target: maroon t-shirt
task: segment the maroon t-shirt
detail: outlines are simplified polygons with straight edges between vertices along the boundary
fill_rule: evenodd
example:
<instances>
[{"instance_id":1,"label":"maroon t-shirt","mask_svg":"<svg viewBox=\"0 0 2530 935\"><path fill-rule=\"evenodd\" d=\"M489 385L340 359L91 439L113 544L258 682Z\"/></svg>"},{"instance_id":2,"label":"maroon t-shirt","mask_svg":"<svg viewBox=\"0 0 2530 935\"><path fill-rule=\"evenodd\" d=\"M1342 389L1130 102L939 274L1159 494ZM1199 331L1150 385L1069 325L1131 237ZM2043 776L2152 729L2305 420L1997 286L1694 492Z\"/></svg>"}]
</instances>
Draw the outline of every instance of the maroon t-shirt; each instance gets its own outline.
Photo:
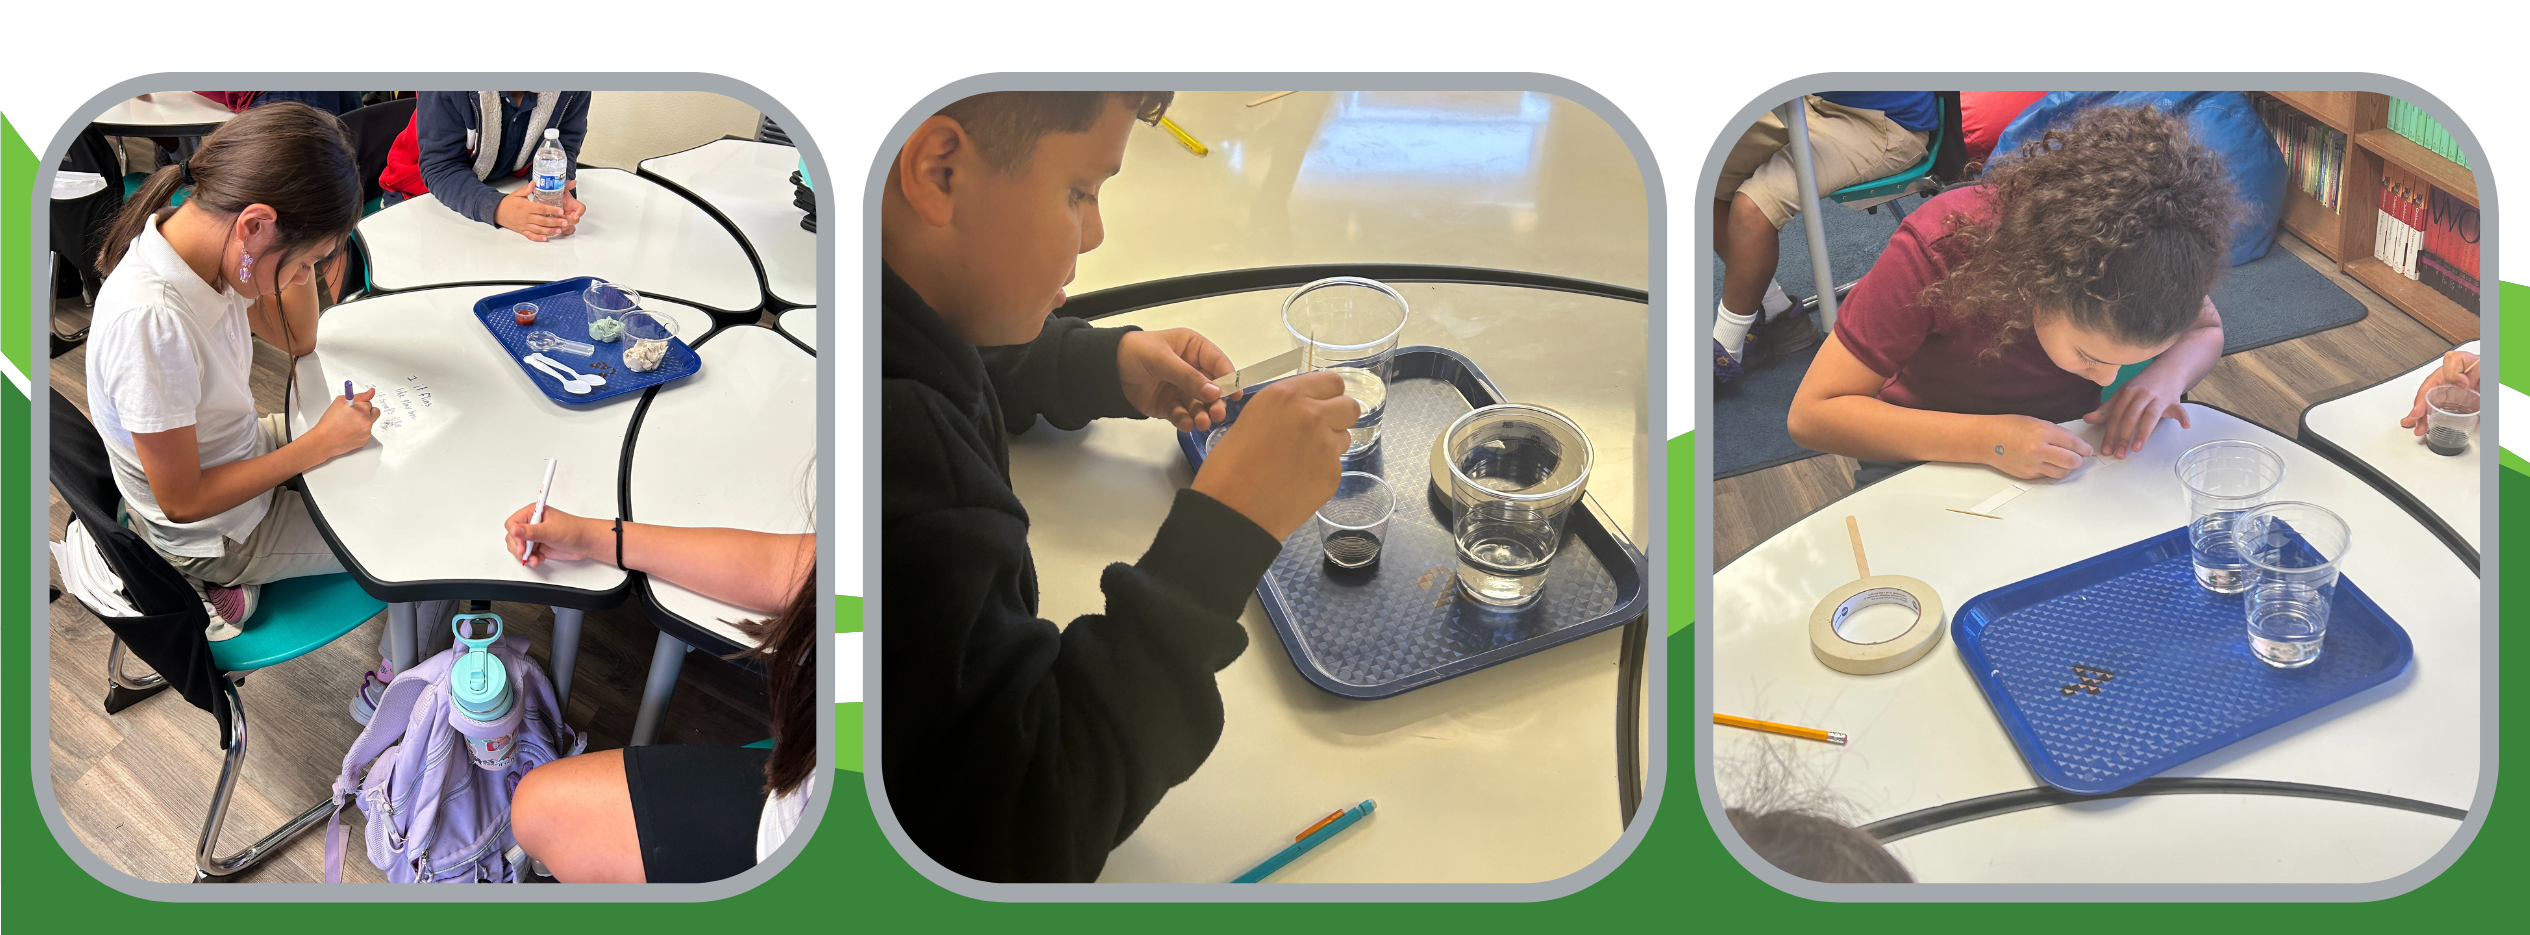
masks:
<instances>
[{"instance_id":1,"label":"maroon t-shirt","mask_svg":"<svg viewBox=\"0 0 2530 935\"><path fill-rule=\"evenodd\" d=\"M2101 386L2055 365L2030 331L2021 328L1998 357L1982 356L2000 340L2000 315L1959 315L1943 304L1925 305L1921 292L1968 258L1964 243L1938 243L1959 215L1980 226L1994 222L1989 189L1975 186L1951 190L1928 200L1904 220L1871 269L1839 305L1835 335L1843 347L1885 380L1877 398L1902 407L1969 414L2022 414L2052 422L2071 421L2099 408Z\"/></svg>"}]
</instances>

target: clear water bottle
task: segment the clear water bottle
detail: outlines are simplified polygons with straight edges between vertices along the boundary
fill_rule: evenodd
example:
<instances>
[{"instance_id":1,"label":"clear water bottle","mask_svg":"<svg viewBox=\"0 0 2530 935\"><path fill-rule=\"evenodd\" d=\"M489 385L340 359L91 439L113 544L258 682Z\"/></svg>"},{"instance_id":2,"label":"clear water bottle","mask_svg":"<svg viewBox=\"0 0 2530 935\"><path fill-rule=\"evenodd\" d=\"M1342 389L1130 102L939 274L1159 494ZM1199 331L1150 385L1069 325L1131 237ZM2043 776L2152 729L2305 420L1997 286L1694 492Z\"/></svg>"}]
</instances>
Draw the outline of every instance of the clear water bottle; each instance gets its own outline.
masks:
<instances>
[{"instance_id":1,"label":"clear water bottle","mask_svg":"<svg viewBox=\"0 0 2530 935\"><path fill-rule=\"evenodd\" d=\"M532 164L534 187L531 197L535 203L559 207L564 203L566 182L569 175L569 159L560 145L558 128L546 128L542 145L535 151Z\"/></svg>"}]
</instances>

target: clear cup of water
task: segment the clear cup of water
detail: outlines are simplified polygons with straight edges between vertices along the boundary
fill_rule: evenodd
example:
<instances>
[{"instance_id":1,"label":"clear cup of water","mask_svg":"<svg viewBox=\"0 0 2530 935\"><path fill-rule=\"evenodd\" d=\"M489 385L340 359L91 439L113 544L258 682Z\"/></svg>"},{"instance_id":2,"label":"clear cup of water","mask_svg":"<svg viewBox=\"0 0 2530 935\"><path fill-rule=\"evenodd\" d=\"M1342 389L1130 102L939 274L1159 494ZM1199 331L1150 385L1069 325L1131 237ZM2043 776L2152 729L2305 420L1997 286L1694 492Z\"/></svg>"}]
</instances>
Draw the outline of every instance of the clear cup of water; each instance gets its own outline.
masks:
<instances>
[{"instance_id":1,"label":"clear cup of water","mask_svg":"<svg viewBox=\"0 0 2530 935\"><path fill-rule=\"evenodd\" d=\"M2248 587L2249 565L2235 547L2232 526L2249 510L2263 503L2284 477L2284 461L2272 450L2250 441L2232 439L2209 442L2186 451L2174 468L2184 488L2190 512L2189 534L2195 575L2199 585L2214 593L2239 593Z\"/></svg>"},{"instance_id":2,"label":"clear cup of water","mask_svg":"<svg viewBox=\"0 0 2530 935\"><path fill-rule=\"evenodd\" d=\"M1572 508L1581 501L1592 466L1592 447L1576 423L1551 409L1528 404L1505 404L1475 409L1456 420L1443 434L1442 451L1448 466L1445 490L1458 509L1453 528L1458 556L1457 577L1462 593L1479 603L1512 608L1528 606L1543 592L1548 568L1561 543Z\"/></svg>"},{"instance_id":3,"label":"clear cup of water","mask_svg":"<svg viewBox=\"0 0 2530 935\"><path fill-rule=\"evenodd\" d=\"M2441 385L2428 390L2425 395L2427 431L2425 439L2428 449L2437 455L2456 456L2466 451L2478 427L2481 403L2479 392L2460 385Z\"/></svg>"},{"instance_id":4,"label":"clear cup of water","mask_svg":"<svg viewBox=\"0 0 2530 935\"><path fill-rule=\"evenodd\" d=\"M1321 530L1321 541L1327 561L1339 567L1349 569L1365 567L1378 560L1396 501L1392 489L1379 475L1363 472L1342 472L1336 494L1315 513Z\"/></svg>"},{"instance_id":5,"label":"clear cup of water","mask_svg":"<svg viewBox=\"0 0 2530 935\"><path fill-rule=\"evenodd\" d=\"M2277 501L2248 510L2231 528L2238 553L2250 568L2245 604L2250 649L2260 660L2279 668L2296 668L2314 663L2321 655L2340 566L2350 547L2350 530L2339 516L2318 505L2297 501Z\"/></svg>"},{"instance_id":6,"label":"clear cup of water","mask_svg":"<svg viewBox=\"0 0 2530 935\"><path fill-rule=\"evenodd\" d=\"M1300 371L1332 371L1343 380L1346 395L1358 402L1361 414L1351 429L1346 459L1360 455L1377 446L1397 341L1408 316L1408 302L1394 289L1377 281L1354 277L1335 277L1312 282L1294 291L1284 302L1280 311L1286 328L1305 353Z\"/></svg>"}]
</instances>

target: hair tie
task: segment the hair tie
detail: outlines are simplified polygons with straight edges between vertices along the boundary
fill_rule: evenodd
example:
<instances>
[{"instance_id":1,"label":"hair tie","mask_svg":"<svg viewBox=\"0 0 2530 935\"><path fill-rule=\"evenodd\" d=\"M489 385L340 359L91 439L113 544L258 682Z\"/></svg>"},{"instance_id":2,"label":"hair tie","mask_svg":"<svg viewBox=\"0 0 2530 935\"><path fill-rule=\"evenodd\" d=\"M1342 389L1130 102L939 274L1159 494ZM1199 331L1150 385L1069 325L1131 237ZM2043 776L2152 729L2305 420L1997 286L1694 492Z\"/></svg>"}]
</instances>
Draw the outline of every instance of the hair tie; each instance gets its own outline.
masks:
<instances>
[{"instance_id":1,"label":"hair tie","mask_svg":"<svg viewBox=\"0 0 2530 935\"><path fill-rule=\"evenodd\" d=\"M194 176L190 169L189 158L179 162L180 176L180 185L191 186L195 184Z\"/></svg>"}]
</instances>

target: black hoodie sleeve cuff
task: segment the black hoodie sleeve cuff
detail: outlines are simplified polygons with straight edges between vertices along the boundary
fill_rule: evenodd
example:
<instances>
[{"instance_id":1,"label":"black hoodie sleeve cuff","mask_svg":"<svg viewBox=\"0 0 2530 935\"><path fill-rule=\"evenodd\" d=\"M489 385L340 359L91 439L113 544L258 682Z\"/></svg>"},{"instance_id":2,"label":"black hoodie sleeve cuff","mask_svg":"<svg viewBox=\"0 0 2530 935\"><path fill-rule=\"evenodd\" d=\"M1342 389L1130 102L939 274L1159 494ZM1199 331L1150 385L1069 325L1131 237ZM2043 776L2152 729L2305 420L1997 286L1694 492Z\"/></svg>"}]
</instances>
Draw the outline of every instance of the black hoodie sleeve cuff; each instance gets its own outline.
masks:
<instances>
[{"instance_id":1,"label":"black hoodie sleeve cuff","mask_svg":"<svg viewBox=\"0 0 2530 935\"><path fill-rule=\"evenodd\" d=\"M1203 608L1236 617L1280 551L1281 543L1250 519L1205 494L1182 488L1152 545L1135 566L1155 579L1166 582Z\"/></svg>"},{"instance_id":2,"label":"black hoodie sleeve cuff","mask_svg":"<svg viewBox=\"0 0 2530 935\"><path fill-rule=\"evenodd\" d=\"M1142 414L1124 394L1118 362L1120 345L1125 335L1142 329L1134 326L1103 328L1083 324L1065 334L1063 370L1071 379L1071 384L1063 388L1064 396L1086 415L1099 418L1144 418Z\"/></svg>"}]
</instances>

